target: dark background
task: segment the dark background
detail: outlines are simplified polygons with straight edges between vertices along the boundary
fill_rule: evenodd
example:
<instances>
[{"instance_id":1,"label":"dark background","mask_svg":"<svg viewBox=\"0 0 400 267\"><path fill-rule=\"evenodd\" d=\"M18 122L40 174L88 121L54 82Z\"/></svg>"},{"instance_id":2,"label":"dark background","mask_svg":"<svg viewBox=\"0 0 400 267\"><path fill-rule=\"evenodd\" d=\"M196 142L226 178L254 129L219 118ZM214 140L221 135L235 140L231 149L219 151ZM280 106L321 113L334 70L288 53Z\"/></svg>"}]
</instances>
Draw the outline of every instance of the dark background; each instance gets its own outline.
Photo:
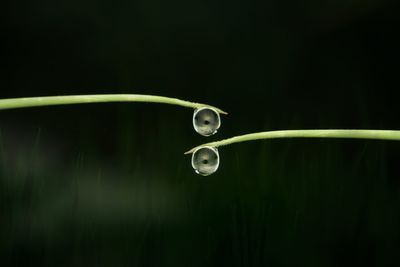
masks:
<instances>
[{"instance_id":1,"label":"dark background","mask_svg":"<svg viewBox=\"0 0 400 267\"><path fill-rule=\"evenodd\" d=\"M0 111L0 249L2 266L150 266L342 266L347 263L357 266L397 266L400 262L400 177L399 164L400 144L394 142L355 140L281 140L249 142L220 148L221 166L217 173L205 178L195 174L184 151L202 143L250 132L286 129L341 128L400 129L398 98L399 82L399 9L390 0L310 1L269 0L259 4L248 1L66 1L37 0L25 2L14 1L1 9L1 98L71 94L118 93L156 94L211 104L226 110L231 114L222 118L222 127L217 135L207 138L197 135L191 126L192 110L168 105L135 103L77 105Z\"/></svg>"}]
</instances>

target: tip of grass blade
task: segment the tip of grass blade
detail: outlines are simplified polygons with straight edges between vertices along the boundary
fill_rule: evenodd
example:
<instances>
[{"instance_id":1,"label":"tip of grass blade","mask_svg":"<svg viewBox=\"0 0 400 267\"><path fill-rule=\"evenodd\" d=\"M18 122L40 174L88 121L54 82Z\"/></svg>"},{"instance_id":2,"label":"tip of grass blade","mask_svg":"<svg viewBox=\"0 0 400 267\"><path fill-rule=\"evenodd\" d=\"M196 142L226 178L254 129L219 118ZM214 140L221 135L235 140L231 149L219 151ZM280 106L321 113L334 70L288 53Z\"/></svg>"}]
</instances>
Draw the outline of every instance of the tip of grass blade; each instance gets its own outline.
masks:
<instances>
[{"instance_id":1,"label":"tip of grass blade","mask_svg":"<svg viewBox=\"0 0 400 267\"><path fill-rule=\"evenodd\" d=\"M186 155L194 153L194 152L196 149L202 147L200 146L196 147L195 147L185 152L184 151L184 155Z\"/></svg>"},{"instance_id":2,"label":"tip of grass blade","mask_svg":"<svg viewBox=\"0 0 400 267\"><path fill-rule=\"evenodd\" d=\"M213 106L207 105L203 105L203 107L206 107L211 108L215 110L217 112L224 115L228 115L228 112L225 111L220 109L220 108L215 107Z\"/></svg>"},{"instance_id":3,"label":"tip of grass blade","mask_svg":"<svg viewBox=\"0 0 400 267\"><path fill-rule=\"evenodd\" d=\"M216 110L221 114L226 115L228 115L228 112L225 111L217 108Z\"/></svg>"}]
</instances>

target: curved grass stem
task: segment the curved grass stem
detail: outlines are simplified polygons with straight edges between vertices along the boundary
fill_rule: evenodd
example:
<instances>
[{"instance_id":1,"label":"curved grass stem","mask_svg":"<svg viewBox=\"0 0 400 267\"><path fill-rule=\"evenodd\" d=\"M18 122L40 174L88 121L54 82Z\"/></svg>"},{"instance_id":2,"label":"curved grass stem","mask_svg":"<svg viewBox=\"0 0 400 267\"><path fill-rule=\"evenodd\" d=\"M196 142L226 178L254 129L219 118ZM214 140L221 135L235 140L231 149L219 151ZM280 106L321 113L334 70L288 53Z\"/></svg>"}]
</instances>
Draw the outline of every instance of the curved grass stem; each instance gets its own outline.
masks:
<instances>
[{"instance_id":1,"label":"curved grass stem","mask_svg":"<svg viewBox=\"0 0 400 267\"><path fill-rule=\"evenodd\" d=\"M167 97L151 95L129 94L101 94L97 95L78 95L56 96L34 97L21 98L1 99L0 102L0 110L24 108L46 106L61 105L108 102L148 102L169 104L192 108L210 107L214 109L219 113L223 114L227 114L226 112L218 108L209 105L181 100L179 99Z\"/></svg>"},{"instance_id":2,"label":"curved grass stem","mask_svg":"<svg viewBox=\"0 0 400 267\"><path fill-rule=\"evenodd\" d=\"M199 148L206 146L217 148L217 147L229 145L234 143L238 143L248 141L263 139L292 138L339 138L362 139L391 140L396 141L400 141L400 130L352 130L336 129L332 129L324 130L319 129L317 130L290 130L270 131L255 133L248 134L237 136L231 138L205 144L196 147L184 153L189 155Z\"/></svg>"}]
</instances>

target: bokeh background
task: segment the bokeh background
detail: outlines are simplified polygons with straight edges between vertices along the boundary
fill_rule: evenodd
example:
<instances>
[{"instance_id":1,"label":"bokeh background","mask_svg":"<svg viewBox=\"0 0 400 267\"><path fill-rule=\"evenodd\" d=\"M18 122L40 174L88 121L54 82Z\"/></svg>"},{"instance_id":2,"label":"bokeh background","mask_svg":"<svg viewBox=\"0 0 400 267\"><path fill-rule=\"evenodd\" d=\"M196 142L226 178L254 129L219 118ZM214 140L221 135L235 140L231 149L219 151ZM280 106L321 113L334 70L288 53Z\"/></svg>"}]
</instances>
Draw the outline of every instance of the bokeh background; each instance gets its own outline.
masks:
<instances>
[{"instance_id":1,"label":"bokeh background","mask_svg":"<svg viewBox=\"0 0 400 267\"><path fill-rule=\"evenodd\" d=\"M243 143L220 149L221 165L217 174L204 178L195 174L184 151L202 143L250 132L285 129L342 128L400 129L398 93L399 87L399 10L393 0L316 1L269 0L258 3L251 1L178 1L32 0L23 2L15 1L2 8L1 38L2 42L0 98L71 94L114 93L156 94L212 104L228 111L218 135L207 138L197 135L191 126L192 110L184 108L157 104L95 104L0 111L0 249L2 266L221 266L342 266L347 263L356 266L398 266L400 246L400 143L394 142L354 140L280 140Z\"/></svg>"}]
</instances>

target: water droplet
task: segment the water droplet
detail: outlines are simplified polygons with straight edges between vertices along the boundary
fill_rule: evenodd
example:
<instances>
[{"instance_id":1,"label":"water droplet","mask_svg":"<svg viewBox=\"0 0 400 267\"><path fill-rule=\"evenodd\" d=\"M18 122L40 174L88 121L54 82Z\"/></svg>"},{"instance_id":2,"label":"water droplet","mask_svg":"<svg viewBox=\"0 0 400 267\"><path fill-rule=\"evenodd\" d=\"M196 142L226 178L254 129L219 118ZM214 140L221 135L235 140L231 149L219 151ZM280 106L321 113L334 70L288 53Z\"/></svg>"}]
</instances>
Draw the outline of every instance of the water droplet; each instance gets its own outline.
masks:
<instances>
[{"instance_id":1,"label":"water droplet","mask_svg":"<svg viewBox=\"0 0 400 267\"><path fill-rule=\"evenodd\" d=\"M213 147L201 147L193 152L192 157L192 166L195 171L199 174L203 176L207 176L212 174L216 172L218 170L219 164L219 154L217 149Z\"/></svg>"},{"instance_id":2,"label":"water droplet","mask_svg":"<svg viewBox=\"0 0 400 267\"><path fill-rule=\"evenodd\" d=\"M204 136L210 136L216 133L219 128L220 128L221 122L219 113L216 110L212 108L206 107L202 107L204 108L195 109L193 117L193 124L195 131Z\"/></svg>"}]
</instances>

